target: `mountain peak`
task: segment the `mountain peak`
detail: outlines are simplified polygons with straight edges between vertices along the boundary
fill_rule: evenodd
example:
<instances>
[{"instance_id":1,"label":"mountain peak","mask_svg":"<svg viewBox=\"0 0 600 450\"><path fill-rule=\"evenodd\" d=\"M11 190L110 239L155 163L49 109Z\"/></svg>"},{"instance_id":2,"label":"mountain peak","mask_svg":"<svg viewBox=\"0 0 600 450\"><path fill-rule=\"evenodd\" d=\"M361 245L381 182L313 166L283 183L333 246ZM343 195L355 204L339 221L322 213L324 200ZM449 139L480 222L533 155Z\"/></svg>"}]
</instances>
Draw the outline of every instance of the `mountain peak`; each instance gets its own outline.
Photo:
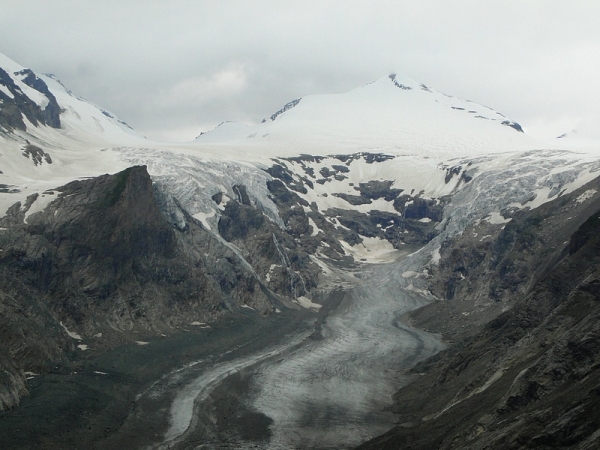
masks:
<instances>
[{"instance_id":1,"label":"mountain peak","mask_svg":"<svg viewBox=\"0 0 600 450\"><path fill-rule=\"evenodd\" d=\"M447 95L405 76L392 73L373 82L342 94L330 94L310 95L288 102L279 110L258 124L249 126L233 125L204 133L195 140L200 143L245 145L276 149L280 155L284 148L293 153L328 153L331 148L343 146L347 151L362 151L368 147L392 153L408 148L430 152L450 151L455 152L457 147L470 153L486 148L492 151L532 145L532 139L525 137L521 125L490 108L476 103Z\"/></svg>"}]
</instances>

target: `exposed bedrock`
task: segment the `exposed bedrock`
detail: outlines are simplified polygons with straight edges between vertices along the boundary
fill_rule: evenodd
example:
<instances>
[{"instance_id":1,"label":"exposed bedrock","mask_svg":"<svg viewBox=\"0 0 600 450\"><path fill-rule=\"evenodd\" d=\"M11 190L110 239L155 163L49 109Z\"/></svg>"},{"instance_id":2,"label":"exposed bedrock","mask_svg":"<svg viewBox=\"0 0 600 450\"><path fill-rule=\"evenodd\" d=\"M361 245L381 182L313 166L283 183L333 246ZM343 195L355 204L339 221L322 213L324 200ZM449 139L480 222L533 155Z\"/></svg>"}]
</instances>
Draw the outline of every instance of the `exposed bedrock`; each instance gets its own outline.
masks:
<instances>
[{"instance_id":1,"label":"exposed bedrock","mask_svg":"<svg viewBox=\"0 0 600 450\"><path fill-rule=\"evenodd\" d=\"M45 125L55 128L60 128L60 114L61 110L54 96L49 90L45 82L37 77L31 70L26 69L14 75L20 77L25 84L41 93L47 99L47 103L43 108L24 94L7 72L0 68L0 84L11 94L9 95L0 90L0 127L7 131L14 129L25 130L26 126L23 117L27 118L32 125L37 126L40 124Z\"/></svg>"},{"instance_id":2,"label":"exposed bedrock","mask_svg":"<svg viewBox=\"0 0 600 450\"><path fill-rule=\"evenodd\" d=\"M328 157L319 157L304 155L292 158L274 159L275 163L266 171L276 179L267 182L269 191L290 234L297 238L302 238L308 234L316 234L309 219L323 232L322 237L329 237L338 242L333 244L333 248L322 249L322 253L333 259L343 258L344 253L339 241L343 241L352 246L363 243L363 237L388 240L396 249L405 244L422 244L428 242L439 233L438 224L442 221L444 208L449 202L449 196L436 199L423 198L422 193L410 194L403 194L403 189L395 188L393 180L371 180L350 185L356 193L335 192L336 189L348 189L342 185L338 187L335 183L346 179L352 172L352 162L363 160L368 164L384 163L394 156L365 153L357 153L350 155L336 155ZM348 203L348 208L333 207L325 209L314 202L310 204L304 197L310 190L316 189L310 177L319 184L331 183L331 195L342 199ZM331 159L342 163L321 167L319 173L322 178L318 178L311 164L321 164L325 159ZM354 206L369 205L379 200L384 201L376 206L386 210L374 209L367 212L355 210ZM289 167L290 162L300 166Z\"/></svg>"},{"instance_id":3,"label":"exposed bedrock","mask_svg":"<svg viewBox=\"0 0 600 450\"><path fill-rule=\"evenodd\" d=\"M320 271L318 265L311 260L305 248L292 237L299 236L308 231L307 227L308 223L303 211L285 210L280 213L287 228L287 232L266 217L260 209L251 203L244 186L237 186L233 189L240 192L240 200L230 200L223 209L218 225L220 235L226 240L239 248L244 259L250 264L267 287L274 292L294 299L306 294L317 285ZM286 193L293 194L286 190Z\"/></svg>"}]
</instances>

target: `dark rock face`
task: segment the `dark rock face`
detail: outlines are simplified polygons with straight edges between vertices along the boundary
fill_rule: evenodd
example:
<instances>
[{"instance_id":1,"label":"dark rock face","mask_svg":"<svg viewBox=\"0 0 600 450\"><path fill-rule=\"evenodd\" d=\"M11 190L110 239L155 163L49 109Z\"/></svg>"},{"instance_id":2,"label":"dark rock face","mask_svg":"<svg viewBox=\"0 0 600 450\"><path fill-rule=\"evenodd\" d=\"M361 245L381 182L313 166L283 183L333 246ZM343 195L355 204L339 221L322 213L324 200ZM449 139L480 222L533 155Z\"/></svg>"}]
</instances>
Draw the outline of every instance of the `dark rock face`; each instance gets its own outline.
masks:
<instances>
[{"instance_id":1,"label":"dark rock face","mask_svg":"<svg viewBox=\"0 0 600 450\"><path fill-rule=\"evenodd\" d=\"M50 154L46 152L40 148L34 145L28 144L23 147L22 155L27 158L32 160L35 166L42 165L44 161L48 164L52 164L52 160Z\"/></svg>"},{"instance_id":2,"label":"dark rock face","mask_svg":"<svg viewBox=\"0 0 600 450\"><path fill-rule=\"evenodd\" d=\"M412 87L406 86L402 84L399 83L396 79L396 74L390 74L389 76L390 80L394 83L395 86L403 90L412 90Z\"/></svg>"},{"instance_id":3,"label":"dark rock face","mask_svg":"<svg viewBox=\"0 0 600 450\"><path fill-rule=\"evenodd\" d=\"M391 188L393 181L386 180L386 181L373 180L366 183L359 183L359 187L355 186L354 189L360 192L360 195L351 195L339 193L334 193L333 195L343 199L352 205L371 204L373 200L381 198L389 202L397 198L402 191L402 189ZM347 168L344 166L332 166L335 167L342 167Z\"/></svg>"},{"instance_id":4,"label":"dark rock face","mask_svg":"<svg viewBox=\"0 0 600 450\"><path fill-rule=\"evenodd\" d=\"M57 197L44 211L31 214L24 223L25 215L38 195L30 196L25 204L16 203L0 221L0 300L0 365L5 374L0 383L0 408L14 406L24 391L24 371L45 372L54 363L80 351L74 347L78 343L90 344L89 354L105 351L118 343L184 326L195 320L203 321L224 313L234 304L250 304L265 314L272 308L255 274L241 263L238 257L192 218L182 213L183 226L171 223L160 210L154 187L145 167L133 167L120 173L83 181L76 181L55 190ZM80 342L68 336L61 324L82 336ZM103 338L89 341L100 332Z\"/></svg>"},{"instance_id":5,"label":"dark rock face","mask_svg":"<svg viewBox=\"0 0 600 450\"><path fill-rule=\"evenodd\" d=\"M20 75L24 75L23 82L34 89L43 94L48 98L49 102L42 112L43 116L42 124L43 123L54 128L60 128L61 125L60 120L60 108L55 97L51 92L45 82L39 78L29 69L24 69L17 74Z\"/></svg>"},{"instance_id":6,"label":"dark rock face","mask_svg":"<svg viewBox=\"0 0 600 450\"><path fill-rule=\"evenodd\" d=\"M8 131L14 129L25 130L26 126L22 116L25 116L35 127L39 124L46 125L55 128L60 128L60 108L54 96L49 90L46 84L28 69L14 74L17 76L22 76L24 83L41 93L48 99L48 103L43 109L23 93L8 73L0 68L0 85L2 85L11 93L12 98L3 92L0 92L0 127Z\"/></svg>"},{"instance_id":7,"label":"dark rock face","mask_svg":"<svg viewBox=\"0 0 600 450\"><path fill-rule=\"evenodd\" d=\"M280 180L276 179L268 182L268 188L280 211L280 216L286 228L283 230L265 216L263 212L242 195L236 200L229 201L224 208L218 225L220 235L241 250L244 257L256 271L260 279L266 280L268 289L279 295L295 298L307 294L310 289L316 287L320 270L316 264L310 260L308 250L316 248L316 244L305 246L310 237L306 235L309 231L308 218L300 204L309 205L295 193L287 189ZM236 186L233 191L245 192L245 186Z\"/></svg>"},{"instance_id":8,"label":"dark rock face","mask_svg":"<svg viewBox=\"0 0 600 450\"><path fill-rule=\"evenodd\" d=\"M284 183L291 189L297 192L305 194L307 193L307 188L305 187L305 183L312 189L314 184L309 180L302 176L299 180L294 179L294 174L282 163L280 164L275 164L270 168L266 170L272 177L282 181Z\"/></svg>"},{"instance_id":9,"label":"dark rock face","mask_svg":"<svg viewBox=\"0 0 600 450\"><path fill-rule=\"evenodd\" d=\"M271 121L275 121L278 116L291 109L298 105L302 99L300 98L301 99L296 99L292 101L287 103L283 108L270 116ZM266 122L266 119L263 119L262 123Z\"/></svg>"},{"instance_id":10,"label":"dark rock face","mask_svg":"<svg viewBox=\"0 0 600 450\"><path fill-rule=\"evenodd\" d=\"M600 181L596 180L577 191L531 211L518 212L505 227L486 225L472 227L441 250L442 259L430 287L442 300L410 314L411 320L416 324L441 333L455 342L447 350L417 365L412 372L422 374L395 395L395 409L404 425L360 447L376 449L406 448L419 449L453 449L596 448L598 424L600 420L600 307L600 196L596 193L588 202L575 201L587 189L599 190ZM480 232L489 233L482 242Z\"/></svg>"},{"instance_id":11,"label":"dark rock face","mask_svg":"<svg viewBox=\"0 0 600 450\"><path fill-rule=\"evenodd\" d=\"M524 132L521 126L521 125L516 122L505 120L506 121L502 121L502 125L504 125L512 128L522 133Z\"/></svg>"},{"instance_id":12,"label":"dark rock face","mask_svg":"<svg viewBox=\"0 0 600 450\"><path fill-rule=\"evenodd\" d=\"M449 199L423 199L418 196L412 197L408 195L402 195L394 200L394 209L401 213L405 219L413 219L415 220L428 219L435 222L439 222L442 220L443 210Z\"/></svg>"}]
</instances>

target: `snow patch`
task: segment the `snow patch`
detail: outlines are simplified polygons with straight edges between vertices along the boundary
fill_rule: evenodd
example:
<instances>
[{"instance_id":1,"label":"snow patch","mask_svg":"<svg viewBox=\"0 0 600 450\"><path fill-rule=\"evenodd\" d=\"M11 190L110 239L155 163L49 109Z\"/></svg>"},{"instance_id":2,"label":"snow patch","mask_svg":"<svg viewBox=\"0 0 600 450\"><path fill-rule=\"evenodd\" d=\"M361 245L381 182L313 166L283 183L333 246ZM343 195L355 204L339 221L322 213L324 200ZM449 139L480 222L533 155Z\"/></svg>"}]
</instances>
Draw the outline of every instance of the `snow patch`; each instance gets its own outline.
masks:
<instances>
[{"instance_id":1,"label":"snow patch","mask_svg":"<svg viewBox=\"0 0 600 450\"><path fill-rule=\"evenodd\" d=\"M411 278L418 277L419 275L419 273L414 271L406 271L402 273L402 277L405 278Z\"/></svg>"},{"instance_id":2,"label":"snow patch","mask_svg":"<svg viewBox=\"0 0 600 450\"><path fill-rule=\"evenodd\" d=\"M60 325L71 338L78 340L82 340L82 337L78 334L67 329L68 328L64 325L63 324L61 320Z\"/></svg>"},{"instance_id":3,"label":"snow patch","mask_svg":"<svg viewBox=\"0 0 600 450\"><path fill-rule=\"evenodd\" d=\"M389 241L373 237L361 237L364 242L351 247L347 242L340 240L345 252L349 255L353 257L355 261L366 263L383 263L395 261L401 253L401 252L395 249Z\"/></svg>"},{"instance_id":4,"label":"snow patch","mask_svg":"<svg viewBox=\"0 0 600 450\"><path fill-rule=\"evenodd\" d=\"M590 190L587 190L576 199L577 204L578 203L582 203L591 198L597 193L597 190L593 189L588 189Z\"/></svg>"},{"instance_id":5,"label":"snow patch","mask_svg":"<svg viewBox=\"0 0 600 450\"><path fill-rule=\"evenodd\" d=\"M415 287L412 282L405 288L405 289L411 292L417 293L418 294L425 295L429 292Z\"/></svg>"},{"instance_id":6,"label":"snow patch","mask_svg":"<svg viewBox=\"0 0 600 450\"><path fill-rule=\"evenodd\" d=\"M485 220L491 224L504 224L509 222L513 219L510 218L506 219L498 212L491 212L486 218L482 219Z\"/></svg>"},{"instance_id":7,"label":"snow patch","mask_svg":"<svg viewBox=\"0 0 600 450\"><path fill-rule=\"evenodd\" d=\"M211 231L212 227L207 220L215 216L216 212L215 210L214 210L209 213L201 212L199 212L193 215L194 218L200 221L207 230Z\"/></svg>"},{"instance_id":8,"label":"snow patch","mask_svg":"<svg viewBox=\"0 0 600 450\"><path fill-rule=\"evenodd\" d=\"M315 303L314 303L308 298L304 296L301 296L296 299L299 305L307 309L311 309L317 311L322 307L322 305Z\"/></svg>"},{"instance_id":9,"label":"snow patch","mask_svg":"<svg viewBox=\"0 0 600 450\"><path fill-rule=\"evenodd\" d=\"M142 341L135 341L136 344L142 346L148 345L149 343L150 342Z\"/></svg>"},{"instance_id":10,"label":"snow patch","mask_svg":"<svg viewBox=\"0 0 600 450\"><path fill-rule=\"evenodd\" d=\"M309 226L312 228L311 237L317 236L321 231L313 220L310 217L308 218Z\"/></svg>"},{"instance_id":11,"label":"snow patch","mask_svg":"<svg viewBox=\"0 0 600 450\"><path fill-rule=\"evenodd\" d=\"M84 351L88 350L88 345L84 344L80 344L76 346L81 350Z\"/></svg>"},{"instance_id":12,"label":"snow patch","mask_svg":"<svg viewBox=\"0 0 600 450\"><path fill-rule=\"evenodd\" d=\"M278 267L280 266L276 264L272 264L270 267L268 272L265 276L265 280L268 282L272 281L271 280L271 275L273 271L276 267Z\"/></svg>"},{"instance_id":13,"label":"snow patch","mask_svg":"<svg viewBox=\"0 0 600 450\"><path fill-rule=\"evenodd\" d=\"M0 85L0 92L1 92L8 96L9 98L14 99L14 95L8 89L8 88L2 85Z\"/></svg>"},{"instance_id":14,"label":"snow patch","mask_svg":"<svg viewBox=\"0 0 600 450\"><path fill-rule=\"evenodd\" d=\"M440 263L441 259L440 248L438 247L431 252L431 263L435 265L437 265Z\"/></svg>"}]
</instances>

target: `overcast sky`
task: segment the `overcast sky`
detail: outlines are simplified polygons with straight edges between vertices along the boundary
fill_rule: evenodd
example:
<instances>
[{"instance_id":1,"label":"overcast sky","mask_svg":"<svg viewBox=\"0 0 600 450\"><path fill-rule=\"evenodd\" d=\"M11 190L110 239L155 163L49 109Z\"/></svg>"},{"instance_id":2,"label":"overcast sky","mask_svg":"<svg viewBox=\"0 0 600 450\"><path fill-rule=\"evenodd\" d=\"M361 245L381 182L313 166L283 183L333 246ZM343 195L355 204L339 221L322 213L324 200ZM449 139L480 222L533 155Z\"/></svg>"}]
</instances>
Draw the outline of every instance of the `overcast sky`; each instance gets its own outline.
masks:
<instances>
[{"instance_id":1,"label":"overcast sky","mask_svg":"<svg viewBox=\"0 0 600 450\"><path fill-rule=\"evenodd\" d=\"M533 136L553 136L575 128L582 134L600 136L600 0L447 0L380 1L186 0L51 0L0 0L0 52L37 72L54 73L68 88L118 115L141 133L154 139L186 141L228 119L252 124L273 113L288 101L311 94L344 92L396 71L446 93L488 105L520 123Z\"/></svg>"}]
</instances>

